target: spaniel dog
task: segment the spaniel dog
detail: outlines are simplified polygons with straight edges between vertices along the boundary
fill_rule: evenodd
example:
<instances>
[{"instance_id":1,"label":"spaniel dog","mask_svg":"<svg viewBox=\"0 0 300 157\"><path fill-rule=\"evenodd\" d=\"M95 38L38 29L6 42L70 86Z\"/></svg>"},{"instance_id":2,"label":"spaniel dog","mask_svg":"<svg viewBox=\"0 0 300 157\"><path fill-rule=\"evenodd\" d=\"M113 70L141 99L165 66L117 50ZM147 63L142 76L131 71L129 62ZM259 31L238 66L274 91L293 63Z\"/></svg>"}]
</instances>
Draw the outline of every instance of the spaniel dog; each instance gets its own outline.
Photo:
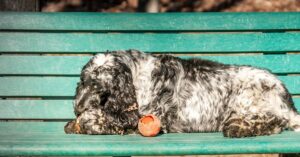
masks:
<instances>
[{"instance_id":1,"label":"spaniel dog","mask_svg":"<svg viewBox=\"0 0 300 157\"><path fill-rule=\"evenodd\" d=\"M147 54L134 49L126 51L114 51L96 55L83 67L77 89L74 104L76 119L67 123L65 133L96 134L125 134L138 133L137 128L138 122L142 115L153 114L161 120L161 133L172 133L211 132L222 131L225 137L244 137L275 134L285 129L300 131L300 118L294 106L291 96L283 83L267 70L246 66L228 65L201 59L182 59L169 55L159 55Z\"/></svg>"}]
</instances>

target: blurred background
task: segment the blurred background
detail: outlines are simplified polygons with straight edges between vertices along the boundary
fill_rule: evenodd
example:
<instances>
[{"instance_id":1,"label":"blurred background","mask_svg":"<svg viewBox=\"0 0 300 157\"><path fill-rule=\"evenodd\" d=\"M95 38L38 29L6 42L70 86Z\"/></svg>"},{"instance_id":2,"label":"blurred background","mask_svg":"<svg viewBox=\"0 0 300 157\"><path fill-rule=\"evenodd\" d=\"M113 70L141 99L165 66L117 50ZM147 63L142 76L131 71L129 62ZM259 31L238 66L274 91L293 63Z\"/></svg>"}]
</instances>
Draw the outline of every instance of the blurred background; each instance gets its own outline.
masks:
<instances>
[{"instance_id":1,"label":"blurred background","mask_svg":"<svg viewBox=\"0 0 300 157\"><path fill-rule=\"evenodd\" d=\"M85 12L278 12L293 11L297 12L300 11L300 0L0 0L0 10L5 11L31 11L54 12L74 12L78 11Z\"/></svg>"}]
</instances>

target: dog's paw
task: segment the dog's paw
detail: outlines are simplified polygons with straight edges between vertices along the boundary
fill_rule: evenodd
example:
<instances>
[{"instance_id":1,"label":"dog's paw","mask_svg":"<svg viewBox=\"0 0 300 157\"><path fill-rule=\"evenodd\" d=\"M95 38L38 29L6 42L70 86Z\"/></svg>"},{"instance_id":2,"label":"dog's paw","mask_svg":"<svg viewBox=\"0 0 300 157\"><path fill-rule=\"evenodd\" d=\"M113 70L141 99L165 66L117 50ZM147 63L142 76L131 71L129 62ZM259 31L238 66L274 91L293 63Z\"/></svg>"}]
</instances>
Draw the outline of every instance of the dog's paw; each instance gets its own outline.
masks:
<instances>
[{"instance_id":1,"label":"dog's paw","mask_svg":"<svg viewBox=\"0 0 300 157\"><path fill-rule=\"evenodd\" d=\"M223 129L223 135L226 137L238 138L245 137L254 136L249 123L242 118L235 118L228 121L225 125Z\"/></svg>"},{"instance_id":2,"label":"dog's paw","mask_svg":"<svg viewBox=\"0 0 300 157\"><path fill-rule=\"evenodd\" d=\"M77 120L73 120L69 122L65 125L64 129L65 133L70 134L80 134L81 132L81 130L80 125L75 121Z\"/></svg>"}]
</instances>

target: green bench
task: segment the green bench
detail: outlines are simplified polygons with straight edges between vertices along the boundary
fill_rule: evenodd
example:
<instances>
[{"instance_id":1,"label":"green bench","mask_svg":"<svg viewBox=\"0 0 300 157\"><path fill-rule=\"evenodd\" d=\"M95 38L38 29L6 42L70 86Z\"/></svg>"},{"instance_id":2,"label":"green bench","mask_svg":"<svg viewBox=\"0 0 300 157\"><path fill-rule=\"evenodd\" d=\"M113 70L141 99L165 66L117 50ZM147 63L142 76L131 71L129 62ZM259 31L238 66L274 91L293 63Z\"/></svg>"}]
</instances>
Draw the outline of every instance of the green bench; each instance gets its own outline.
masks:
<instances>
[{"instance_id":1,"label":"green bench","mask_svg":"<svg viewBox=\"0 0 300 157\"><path fill-rule=\"evenodd\" d=\"M94 155L117 156L148 155L178 155L211 154L272 153L300 153L300 133L285 131L281 134L268 136L234 139L226 138L220 133L163 134L153 138L146 138L139 135L128 135L124 136L114 135L70 135L64 133L63 127L67 121L74 118L72 102L82 66L95 54L109 50L136 49L151 53L170 53L184 58L195 57L201 57L226 63L235 64L251 65L270 69L274 73L285 83L292 94L296 107L300 110L300 13L185 13L163 14L112 14L90 13L7 13L1 12L0 17L0 118L0 155Z\"/></svg>"}]
</instances>

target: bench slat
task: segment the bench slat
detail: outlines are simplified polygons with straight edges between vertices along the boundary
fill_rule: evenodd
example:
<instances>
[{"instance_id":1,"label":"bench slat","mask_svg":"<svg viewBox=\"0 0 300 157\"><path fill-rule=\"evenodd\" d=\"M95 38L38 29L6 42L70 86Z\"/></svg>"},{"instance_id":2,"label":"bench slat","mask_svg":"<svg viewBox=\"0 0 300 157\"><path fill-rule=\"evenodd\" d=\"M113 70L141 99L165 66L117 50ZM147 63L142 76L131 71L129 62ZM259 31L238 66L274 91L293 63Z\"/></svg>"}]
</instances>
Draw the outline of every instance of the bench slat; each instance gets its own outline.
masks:
<instances>
[{"instance_id":1,"label":"bench slat","mask_svg":"<svg viewBox=\"0 0 300 157\"><path fill-rule=\"evenodd\" d=\"M156 34L150 33L124 33L122 34L116 33L41 33L3 32L0 35L0 53L39 53L43 52L52 53L90 53L105 52L108 50L133 49L149 52L178 52L204 52L208 53L221 52L270 52L274 53L279 52L295 52L300 51L300 33L223 33L225 34L205 33L160 33Z\"/></svg>"},{"instance_id":2,"label":"bench slat","mask_svg":"<svg viewBox=\"0 0 300 157\"><path fill-rule=\"evenodd\" d=\"M71 119L75 118L75 116L73 110L73 100L0 100L0 119Z\"/></svg>"},{"instance_id":3,"label":"bench slat","mask_svg":"<svg viewBox=\"0 0 300 157\"><path fill-rule=\"evenodd\" d=\"M17 56L9 56L4 55L0 56L0 74L5 75L19 74L22 75L75 75L79 75L83 66L88 62L91 57L92 56L21 56L23 57ZM298 57L299 57L300 60L300 54Z\"/></svg>"},{"instance_id":4,"label":"bench slat","mask_svg":"<svg viewBox=\"0 0 300 157\"><path fill-rule=\"evenodd\" d=\"M75 90L77 83L80 80L79 77L0 77L0 96L8 96L41 97L54 97L58 96L63 97L73 97L75 94Z\"/></svg>"},{"instance_id":5,"label":"bench slat","mask_svg":"<svg viewBox=\"0 0 300 157\"><path fill-rule=\"evenodd\" d=\"M0 77L0 97L8 97L15 96L17 97L22 96L24 97L29 96L29 97L33 96L40 97L53 97L57 96L66 97L70 97L74 96L75 92L76 85L79 80L79 77ZM278 76L286 85L289 90L292 94L300 94L300 88L298 88L300 85L300 76Z\"/></svg>"},{"instance_id":6,"label":"bench slat","mask_svg":"<svg viewBox=\"0 0 300 157\"><path fill-rule=\"evenodd\" d=\"M47 119L45 120L52 119L59 120L59 119L63 120L76 118L73 112L73 100L0 100L0 119ZM294 97L293 99L295 103L296 108L300 111L300 98L298 97Z\"/></svg>"},{"instance_id":7,"label":"bench slat","mask_svg":"<svg viewBox=\"0 0 300 157\"><path fill-rule=\"evenodd\" d=\"M161 31L232 31L236 30L240 31L249 30L251 31L256 30L300 30L300 13L204 13L174 13L152 14L137 13L133 14L129 13L120 13L116 14L102 13L21 13L23 14L15 13L0 13L0 30L51 30L55 31L60 30L83 31Z\"/></svg>"},{"instance_id":8,"label":"bench slat","mask_svg":"<svg viewBox=\"0 0 300 157\"><path fill-rule=\"evenodd\" d=\"M164 134L156 137L146 138L139 135L128 135L124 136L116 135L100 135L96 136L80 135L68 135L63 133L63 127L66 123L56 122L33 122L35 123L25 122L20 123L16 122L10 122L6 123L0 123L1 134L0 135L0 155L6 156L7 155L15 156L20 155L55 155L59 156L72 155L87 155L118 156L143 155L188 155L211 154L230 154L234 153L238 154L243 153L291 153L300 151L300 134L292 131L286 131L280 134L269 136L264 136L248 138L226 138L220 133L198 133ZM285 140L284 144L281 143Z\"/></svg>"},{"instance_id":9,"label":"bench slat","mask_svg":"<svg viewBox=\"0 0 300 157\"><path fill-rule=\"evenodd\" d=\"M82 67L87 63L91 56L21 56L10 56L2 55L0 58L0 74L3 75L79 75ZM273 73L300 73L300 64L296 64L300 59L300 54L295 55L262 55L230 56L201 56L201 58L209 59L228 64L249 65L265 68L269 68ZM194 57L197 58L197 56L180 56L183 58L190 58Z\"/></svg>"}]
</instances>

